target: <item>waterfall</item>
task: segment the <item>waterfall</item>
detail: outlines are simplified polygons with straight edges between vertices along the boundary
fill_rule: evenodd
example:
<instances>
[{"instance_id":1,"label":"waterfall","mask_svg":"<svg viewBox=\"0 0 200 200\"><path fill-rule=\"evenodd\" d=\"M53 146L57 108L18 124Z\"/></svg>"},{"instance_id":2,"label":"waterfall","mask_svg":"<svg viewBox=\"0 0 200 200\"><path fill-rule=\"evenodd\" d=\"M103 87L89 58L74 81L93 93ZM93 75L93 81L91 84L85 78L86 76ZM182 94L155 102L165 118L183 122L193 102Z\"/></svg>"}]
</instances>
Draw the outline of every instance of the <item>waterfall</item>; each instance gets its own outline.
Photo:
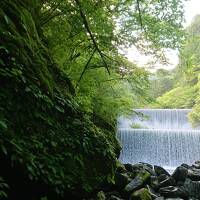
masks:
<instances>
[{"instance_id":1,"label":"waterfall","mask_svg":"<svg viewBox=\"0 0 200 200\"><path fill-rule=\"evenodd\" d=\"M129 163L146 162L154 165L158 165L163 166L168 168L175 167L183 163L190 164L197 160L200 160L200 130L192 128L192 127L187 118L187 116L191 109L135 109L134 114L128 118L124 117L120 117L118 121L118 131L117 136L120 141L122 146L122 150L119 159L124 163Z\"/></svg>"}]
</instances>

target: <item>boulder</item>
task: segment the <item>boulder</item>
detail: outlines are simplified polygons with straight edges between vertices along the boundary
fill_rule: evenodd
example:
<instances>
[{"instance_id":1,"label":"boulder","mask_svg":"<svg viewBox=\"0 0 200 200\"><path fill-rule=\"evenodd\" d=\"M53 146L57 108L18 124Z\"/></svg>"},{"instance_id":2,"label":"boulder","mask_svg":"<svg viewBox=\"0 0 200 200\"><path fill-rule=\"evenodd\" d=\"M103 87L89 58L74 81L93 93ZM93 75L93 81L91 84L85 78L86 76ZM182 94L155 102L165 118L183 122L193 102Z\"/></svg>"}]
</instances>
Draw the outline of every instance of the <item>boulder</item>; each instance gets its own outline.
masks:
<instances>
[{"instance_id":1,"label":"boulder","mask_svg":"<svg viewBox=\"0 0 200 200\"><path fill-rule=\"evenodd\" d=\"M159 182L158 177L154 176L151 176L150 179L150 185L153 189L157 190L159 187Z\"/></svg>"},{"instance_id":2,"label":"boulder","mask_svg":"<svg viewBox=\"0 0 200 200\"><path fill-rule=\"evenodd\" d=\"M156 166L155 164L154 168L155 172L157 175L158 176L162 174L164 174L168 176L170 176L170 174L163 168L160 166Z\"/></svg>"},{"instance_id":3,"label":"boulder","mask_svg":"<svg viewBox=\"0 0 200 200\"><path fill-rule=\"evenodd\" d=\"M125 190L124 188L125 193L129 193L133 191L135 191L141 188L142 188L143 185L148 181L150 177L150 173L146 172L148 171L142 170L144 171L139 172L135 178L128 184L126 185Z\"/></svg>"},{"instance_id":4,"label":"boulder","mask_svg":"<svg viewBox=\"0 0 200 200\"><path fill-rule=\"evenodd\" d=\"M180 187L168 186L169 187L159 188L161 189L159 191L161 195L167 198L175 198L179 197L184 199L188 198L189 194L188 193L185 189Z\"/></svg>"},{"instance_id":5,"label":"boulder","mask_svg":"<svg viewBox=\"0 0 200 200\"><path fill-rule=\"evenodd\" d=\"M196 181L200 181L200 169L196 169L192 168L194 169L189 169L188 172L188 176L191 180Z\"/></svg>"},{"instance_id":6,"label":"boulder","mask_svg":"<svg viewBox=\"0 0 200 200\"><path fill-rule=\"evenodd\" d=\"M193 181L188 178L187 178L184 184L184 187L187 192L188 192L190 197L194 197L195 198L200 199L200 181Z\"/></svg>"},{"instance_id":7,"label":"boulder","mask_svg":"<svg viewBox=\"0 0 200 200\"><path fill-rule=\"evenodd\" d=\"M133 172L133 165L128 163L126 164L124 164L125 169L130 172Z\"/></svg>"},{"instance_id":8,"label":"boulder","mask_svg":"<svg viewBox=\"0 0 200 200\"><path fill-rule=\"evenodd\" d=\"M116 172L115 175L115 185L113 185L117 188L115 189L122 190L131 180L127 174L125 173L120 173Z\"/></svg>"},{"instance_id":9,"label":"boulder","mask_svg":"<svg viewBox=\"0 0 200 200\"><path fill-rule=\"evenodd\" d=\"M161 188L162 187L171 186L175 186L176 184L176 182L174 178L173 177L169 177L166 179L161 182L160 181L159 187Z\"/></svg>"},{"instance_id":10,"label":"boulder","mask_svg":"<svg viewBox=\"0 0 200 200\"><path fill-rule=\"evenodd\" d=\"M175 171L173 172L172 176L175 180L177 182L182 181L180 182L184 182L188 174L188 169L182 166L178 166L180 167L177 167Z\"/></svg>"},{"instance_id":11,"label":"boulder","mask_svg":"<svg viewBox=\"0 0 200 200\"><path fill-rule=\"evenodd\" d=\"M146 188L142 188L142 189L136 191L132 193L131 198L130 196L130 200L152 200L151 196L149 192Z\"/></svg>"},{"instance_id":12,"label":"boulder","mask_svg":"<svg viewBox=\"0 0 200 200\"><path fill-rule=\"evenodd\" d=\"M158 181L161 182L169 178L169 176L165 174L162 174L158 176Z\"/></svg>"},{"instance_id":13,"label":"boulder","mask_svg":"<svg viewBox=\"0 0 200 200\"><path fill-rule=\"evenodd\" d=\"M148 190L153 200L154 199L155 199L160 196L159 193L158 193L152 188L150 187L152 186L146 185L146 187Z\"/></svg>"}]
</instances>

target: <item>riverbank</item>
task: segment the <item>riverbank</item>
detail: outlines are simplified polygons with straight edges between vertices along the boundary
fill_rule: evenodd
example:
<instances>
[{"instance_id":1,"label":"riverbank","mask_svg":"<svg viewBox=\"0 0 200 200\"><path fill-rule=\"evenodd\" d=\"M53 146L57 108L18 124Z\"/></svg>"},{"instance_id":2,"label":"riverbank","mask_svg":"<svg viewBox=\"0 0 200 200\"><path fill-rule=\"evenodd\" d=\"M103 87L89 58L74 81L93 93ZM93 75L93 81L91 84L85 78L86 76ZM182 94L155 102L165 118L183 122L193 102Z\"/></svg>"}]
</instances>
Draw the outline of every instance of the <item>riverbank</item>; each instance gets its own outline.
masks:
<instances>
[{"instance_id":1,"label":"riverbank","mask_svg":"<svg viewBox=\"0 0 200 200\"><path fill-rule=\"evenodd\" d=\"M95 199L98 200L153 200L151 199L160 200L182 200L189 199L191 200L200 199L200 161L196 161L193 165L190 166L186 164L183 164L175 169L173 173L171 174L163 168L159 166L153 166L149 164L145 163L140 163L132 165L130 164L118 164L117 170L115 174L115 183L105 188L97 193L96 198L90 199L91 200Z\"/></svg>"}]
</instances>

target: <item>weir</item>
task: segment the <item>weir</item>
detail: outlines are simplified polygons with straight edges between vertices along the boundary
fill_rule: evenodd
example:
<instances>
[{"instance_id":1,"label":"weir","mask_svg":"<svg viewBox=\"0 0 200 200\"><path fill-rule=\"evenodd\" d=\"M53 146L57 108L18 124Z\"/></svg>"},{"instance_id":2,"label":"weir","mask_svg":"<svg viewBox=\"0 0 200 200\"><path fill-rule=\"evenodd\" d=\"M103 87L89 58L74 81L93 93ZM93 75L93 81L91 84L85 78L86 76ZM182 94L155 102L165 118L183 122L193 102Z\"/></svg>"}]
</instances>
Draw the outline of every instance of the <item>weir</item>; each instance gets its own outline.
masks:
<instances>
[{"instance_id":1,"label":"weir","mask_svg":"<svg viewBox=\"0 0 200 200\"><path fill-rule=\"evenodd\" d=\"M183 163L190 164L197 160L200 160L200 130L192 128L192 127L188 120L187 116L191 109L135 109L133 115L128 118L124 117L120 117L118 121L118 131L117 136L120 141L122 146L122 150L119 159L124 163L129 163L134 164L140 162L146 162L155 165L159 165L170 169L175 167Z\"/></svg>"}]
</instances>

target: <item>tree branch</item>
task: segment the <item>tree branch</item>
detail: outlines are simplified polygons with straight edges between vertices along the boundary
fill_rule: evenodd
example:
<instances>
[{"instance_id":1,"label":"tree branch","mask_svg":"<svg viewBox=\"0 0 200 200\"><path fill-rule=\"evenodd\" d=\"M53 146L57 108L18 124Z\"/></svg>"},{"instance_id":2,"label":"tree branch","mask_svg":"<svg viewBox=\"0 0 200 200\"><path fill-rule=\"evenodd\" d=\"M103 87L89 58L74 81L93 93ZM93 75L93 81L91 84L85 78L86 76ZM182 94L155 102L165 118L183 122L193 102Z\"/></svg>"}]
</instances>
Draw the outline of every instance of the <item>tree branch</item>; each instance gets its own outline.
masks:
<instances>
[{"instance_id":1,"label":"tree branch","mask_svg":"<svg viewBox=\"0 0 200 200\"><path fill-rule=\"evenodd\" d=\"M99 48L97 43L90 29L88 21L86 15L84 13L84 11L83 11L79 0L75 0L76 4L78 5L80 14L82 18L85 28L89 35L94 45L102 60L106 68L109 75L110 75L110 72L107 64L105 60L102 52Z\"/></svg>"}]
</instances>

